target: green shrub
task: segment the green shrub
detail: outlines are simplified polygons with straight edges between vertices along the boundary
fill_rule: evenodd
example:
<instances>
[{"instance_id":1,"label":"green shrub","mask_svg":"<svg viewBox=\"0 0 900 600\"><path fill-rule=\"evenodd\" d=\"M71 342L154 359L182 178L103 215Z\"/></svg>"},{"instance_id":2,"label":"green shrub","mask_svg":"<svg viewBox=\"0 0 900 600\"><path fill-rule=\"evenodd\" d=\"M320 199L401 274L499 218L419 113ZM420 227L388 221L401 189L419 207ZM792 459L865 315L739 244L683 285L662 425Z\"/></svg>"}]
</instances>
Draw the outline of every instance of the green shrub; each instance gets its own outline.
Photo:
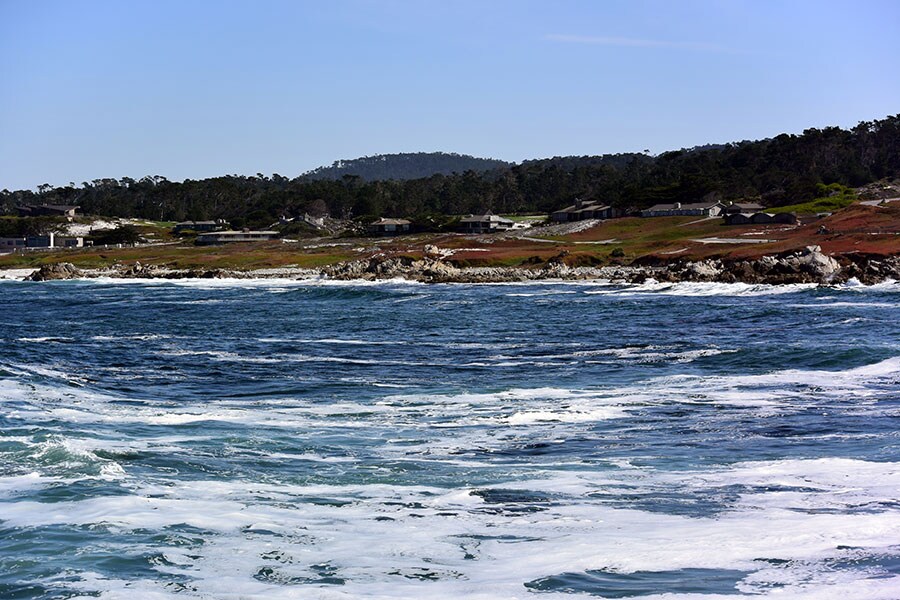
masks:
<instances>
[{"instance_id":1,"label":"green shrub","mask_svg":"<svg viewBox=\"0 0 900 600\"><path fill-rule=\"evenodd\" d=\"M857 199L857 195L853 189L838 183L826 184L818 183L815 190L819 196L808 202L767 209L766 212L777 213L783 213L788 212L804 214L812 214L822 212L833 212L847 207Z\"/></svg>"},{"instance_id":2,"label":"green shrub","mask_svg":"<svg viewBox=\"0 0 900 600\"><path fill-rule=\"evenodd\" d=\"M94 245L116 245L120 244L127 245L132 245L141 242L143 240L137 228L131 225L122 225L114 229L96 231L89 237L93 241Z\"/></svg>"}]
</instances>

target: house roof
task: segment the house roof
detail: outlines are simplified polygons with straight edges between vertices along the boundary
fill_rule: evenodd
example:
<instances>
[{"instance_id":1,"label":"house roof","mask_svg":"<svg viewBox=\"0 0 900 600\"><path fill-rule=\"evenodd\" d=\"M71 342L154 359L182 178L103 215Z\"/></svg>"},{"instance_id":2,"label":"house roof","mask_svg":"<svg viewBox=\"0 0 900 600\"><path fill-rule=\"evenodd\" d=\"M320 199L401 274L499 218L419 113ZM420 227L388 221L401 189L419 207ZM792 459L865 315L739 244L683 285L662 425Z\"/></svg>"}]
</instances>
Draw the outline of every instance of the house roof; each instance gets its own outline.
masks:
<instances>
[{"instance_id":1,"label":"house roof","mask_svg":"<svg viewBox=\"0 0 900 600\"><path fill-rule=\"evenodd\" d=\"M582 204L580 207L576 204L553 212L575 213L585 211L597 211L609 209L609 205L602 204L594 202L596 203L592 203Z\"/></svg>"},{"instance_id":2,"label":"house roof","mask_svg":"<svg viewBox=\"0 0 900 600\"><path fill-rule=\"evenodd\" d=\"M238 231L230 230L228 231L223 231L203 233L198 236L199 237L233 236L252 234L257 234L280 235L278 231L262 231L256 230Z\"/></svg>"},{"instance_id":3,"label":"house roof","mask_svg":"<svg viewBox=\"0 0 900 600\"><path fill-rule=\"evenodd\" d=\"M748 203L734 203L729 207L738 207L743 210L747 209L754 210L761 210L765 208L765 207L757 203L750 202Z\"/></svg>"},{"instance_id":4,"label":"house roof","mask_svg":"<svg viewBox=\"0 0 900 600\"><path fill-rule=\"evenodd\" d=\"M376 221L372 222L371 225L409 225L411 222L405 219L387 218L381 218Z\"/></svg>"},{"instance_id":5,"label":"house roof","mask_svg":"<svg viewBox=\"0 0 900 600\"><path fill-rule=\"evenodd\" d=\"M720 203L716 201L714 202L707 202L684 204L683 203L676 207L676 204L658 204L644 210L650 211L671 210L694 210L711 208L720 204Z\"/></svg>"},{"instance_id":6,"label":"house roof","mask_svg":"<svg viewBox=\"0 0 900 600\"><path fill-rule=\"evenodd\" d=\"M499 216L488 213L484 215L474 215L461 219L461 222L484 222L508 224L513 224L513 221Z\"/></svg>"}]
</instances>

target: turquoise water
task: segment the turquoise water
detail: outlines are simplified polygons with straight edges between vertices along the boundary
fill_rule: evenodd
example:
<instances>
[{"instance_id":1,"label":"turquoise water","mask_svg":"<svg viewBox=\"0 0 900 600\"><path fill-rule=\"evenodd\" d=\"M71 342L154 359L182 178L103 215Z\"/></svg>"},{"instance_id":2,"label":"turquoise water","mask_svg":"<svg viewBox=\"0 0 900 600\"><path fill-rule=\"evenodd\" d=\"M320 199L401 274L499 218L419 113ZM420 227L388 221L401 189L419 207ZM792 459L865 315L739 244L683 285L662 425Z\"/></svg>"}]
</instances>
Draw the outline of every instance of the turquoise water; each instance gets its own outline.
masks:
<instances>
[{"instance_id":1,"label":"turquoise water","mask_svg":"<svg viewBox=\"0 0 900 600\"><path fill-rule=\"evenodd\" d=\"M586 283L470 286L225 280L168 282L76 281L46 283L0 282L0 340L0 598L701 598L734 597L895 599L900 597L900 284L837 288L694 284L619 286Z\"/></svg>"}]
</instances>

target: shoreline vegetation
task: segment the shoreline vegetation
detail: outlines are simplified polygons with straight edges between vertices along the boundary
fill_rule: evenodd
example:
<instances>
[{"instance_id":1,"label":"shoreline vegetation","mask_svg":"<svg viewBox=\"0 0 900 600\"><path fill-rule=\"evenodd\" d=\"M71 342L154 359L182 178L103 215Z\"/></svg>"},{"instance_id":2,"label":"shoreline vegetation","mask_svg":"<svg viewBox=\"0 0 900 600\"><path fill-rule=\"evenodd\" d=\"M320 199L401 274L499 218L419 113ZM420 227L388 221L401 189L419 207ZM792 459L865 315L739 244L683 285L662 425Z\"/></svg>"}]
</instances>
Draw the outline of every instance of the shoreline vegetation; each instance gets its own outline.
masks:
<instances>
[{"instance_id":1,"label":"shoreline vegetation","mask_svg":"<svg viewBox=\"0 0 900 600\"><path fill-rule=\"evenodd\" d=\"M794 224L723 225L722 219L685 216L647 218L629 217L537 226L491 234L422 233L383 237L334 234L320 237L202 246L191 245L191 239L172 238L169 227L145 228L140 234L156 243L8 253L0 256L0 269L33 269L32 279L47 280L92 277L166 279L275 277L359 280L405 279L430 283L484 283L547 280L601 280L630 283L654 281L700 281L755 284L842 283L854 279L865 285L900 279L900 202L873 203L861 200L826 216L803 216Z\"/></svg>"},{"instance_id":2,"label":"shoreline vegetation","mask_svg":"<svg viewBox=\"0 0 900 600\"><path fill-rule=\"evenodd\" d=\"M213 268L176 269L139 263L81 270L70 263L54 263L45 265L29 274L18 272L28 281L43 281L102 278L125 279L237 279L284 278L302 280L372 281L401 279L423 283L508 283L538 281L600 281L616 283L677 282L704 282L760 284L811 284L834 285L852 281L867 285L900 280L900 256L885 257L880 259L869 257L843 257L839 260L823 253L817 245L782 256L764 256L758 259L725 261L718 259L624 266L570 267L561 260L534 267L515 266L475 267L459 267L436 256L412 257L383 257L345 261L319 268L286 267L248 270Z\"/></svg>"}]
</instances>

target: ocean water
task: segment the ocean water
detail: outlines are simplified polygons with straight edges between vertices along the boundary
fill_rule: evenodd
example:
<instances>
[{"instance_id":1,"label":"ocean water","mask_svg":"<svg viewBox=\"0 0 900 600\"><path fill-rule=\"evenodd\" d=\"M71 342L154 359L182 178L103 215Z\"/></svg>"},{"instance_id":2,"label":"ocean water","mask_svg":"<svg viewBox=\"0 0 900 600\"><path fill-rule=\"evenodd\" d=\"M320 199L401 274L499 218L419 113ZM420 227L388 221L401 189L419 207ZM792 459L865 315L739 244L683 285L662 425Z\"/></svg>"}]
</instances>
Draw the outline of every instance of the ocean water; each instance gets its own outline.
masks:
<instances>
[{"instance_id":1,"label":"ocean water","mask_svg":"<svg viewBox=\"0 0 900 600\"><path fill-rule=\"evenodd\" d=\"M897 600L900 592L900 284L832 288L697 284L606 285L594 283L465 286L280 281L93 281L0 284L0 598L256 599L437 598L738 598Z\"/></svg>"}]
</instances>

